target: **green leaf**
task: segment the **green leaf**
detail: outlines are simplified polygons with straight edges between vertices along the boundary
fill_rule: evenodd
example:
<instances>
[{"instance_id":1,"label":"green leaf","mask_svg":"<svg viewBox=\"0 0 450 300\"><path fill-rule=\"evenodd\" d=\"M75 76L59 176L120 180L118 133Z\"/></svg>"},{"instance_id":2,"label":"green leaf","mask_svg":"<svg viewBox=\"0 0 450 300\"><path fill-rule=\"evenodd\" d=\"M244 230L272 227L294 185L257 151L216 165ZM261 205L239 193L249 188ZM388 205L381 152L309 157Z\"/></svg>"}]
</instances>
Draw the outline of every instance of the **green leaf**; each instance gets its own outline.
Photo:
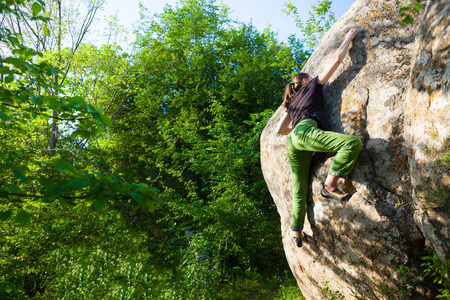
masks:
<instances>
[{"instance_id":1,"label":"green leaf","mask_svg":"<svg viewBox=\"0 0 450 300\"><path fill-rule=\"evenodd\" d=\"M46 36L50 37L51 36L51 32L48 28L46 23L43 28L43 31Z\"/></svg>"},{"instance_id":2,"label":"green leaf","mask_svg":"<svg viewBox=\"0 0 450 300\"><path fill-rule=\"evenodd\" d=\"M56 199L59 196L57 195L49 195L51 196L46 196L42 198L42 202L47 203L49 203Z\"/></svg>"},{"instance_id":3,"label":"green leaf","mask_svg":"<svg viewBox=\"0 0 450 300\"><path fill-rule=\"evenodd\" d=\"M98 112L91 112L91 114L98 122L102 124L103 122L101 116Z\"/></svg>"},{"instance_id":4,"label":"green leaf","mask_svg":"<svg viewBox=\"0 0 450 300\"><path fill-rule=\"evenodd\" d=\"M0 220L3 221L7 220L11 216L12 212L11 210L6 210L8 211L0 211Z\"/></svg>"},{"instance_id":5,"label":"green leaf","mask_svg":"<svg viewBox=\"0 0 450 300\"><path fill-rule=\"evenodd\" d=\"M36 16L37 15L39 14L42 9L42 7L39 3L35 2L34 2L31 8L32 12L32 14Z\"/></svg>"},{"instance_id":6,"label":"green leaf","mask_svg":"<svg viewBox=\"0 0 450 300\"><path fill-rule=\"evenodd\" d=\"M30 220L31 218L31 214L27 212L23 211L20 211L15 217L15 221L23 225L27 224Z\"/></svg>"},{"instance_id":7,"label":"green leaf","mask_svg":"<svg viewBox=\"0 0 450 300\"><path fill-rule=\"evenodd\" d=\"M55 188L55 185L53 181L48 179L49 178L39 177L41 178L37 178L37 181L44 187L49 190Z\"/></svg>"},{"instance_id":8,"label":"green leaf","mask_svg":"<svg viewBox=\"0 0 450 300\"><path fill-rule=\"evenodd\" d=\"M400 22L400 26L403 26L405 23L414 24L414 20L410 15L406 15L404 19Z\"/></svg>"},{"instance_id":9,"label":"green leaf","mask_svg":"<svg viewBox=\"0 0 450 300\"><path fill-rule=\"evenodd\" d=\"M97 199L93 204L93 206L96 211L100 211L105 206L106 202L104 199Z\"/></svg>"},{"instance_id":10,"label":"green leaf","mask_svg":"<svg viewBox=\"0 0 450 300\"><path fill-rule=\"evenodd\" d=\"M0 113L0 117L2 120L3 121L9 121L10 119L11 118L7 115L1 112Z\"/></svg>"},{"instance_id":11,"label":"green leaf","mask_svg":"<svg viewBox=\"0 0 450 300\"><path fill-rule=\"evenodd\" d=\"M96 110L92 108L89 104L86 104L86 108L87 107L89 113L91 113L91 114L96 112Z\"/></svg>"},{"instance_id":12,"label":"green leaf","mask_svg":"<svg viewBox=\"0 0 450 300\"><path fill-rule=\"evenodd\" d=\"M111 118L110 117L103 114L101 114L102 123L106 125L107 126L111 126L112 124Z\"/></svg>"},{"instance_id":13,"label":"green leaf","mask_svg":"<svg viewBox=\"0 0 450 300\"><path fill-rule=\"evenodd\" d=\"M71 134L70 139L74 139L78 137L79 136L84 139L86 139L90 138L93 134L90 132L86 130L76 130Z\"/></svg>"},{"instance_id":14,"label":"green leaf","mask_svg":"<svg viewBox=\"0 0 450 300\"><path fill-rule=\"evenodd\" d=\"M68 162L54 162L53 164L62 170L67 170L73 172L77 171L76 170L74 166Z\"/></svg>"},{"instance_id":15,"label":"green leaf","mask_svg":"<svg viewBox=\"0 0 450 300\"><path fill-rule=\"evenodd\" d=\"M13 172L14 176L18 179L19 179L24 183L28 182L27 181L25 176L24 175L24 174L17 172Z\"/></svg>"},{"instance_id":16,"label":"green leaf","mask_svg":"<svg viewBox=\"0 0 450 300\"><path fill-rule=\"evenodd\" d=\"M27 180L25 176L27 171L29 171L28 167L24 166L12 166L11 169L12 170L15 177L19 179L23 182L25 183Z\"/></svg>"},{"instance_id":17,"label":"green leaf","mask_svg":"<svg viewBox=\"0 0 450 300\"><path fill-rule=\"evenodd\" d=\"M30 97L33 103L40 104L42 103L42 99L40 96L39 98L33 95L30 95Z\"/></svg>"},{"instance_id":18,"label":"green leaf","mask_svg":"<svg viewBox=\"0 0 450 300\"><path fill-rule=\"evenodd\" d=\"M56 186L55 188L50 191L48 191L52 194L60 194L64 192L66 192L66 188L63 186Z\"/></svg>"},{"instance_id":19,"label":"green leaf","mask_svg":"<svg viewBox=\"0 0 450 300\"><path fill-rule=\"evenodd\" d=\"M61 103L58 98L57 96L46 96L45 98L44 96L44 101L46 101L49 108L54 108L59 109L61 107Z\"/></svg>"},{"instance_id":20,"label":"green leaf","mask_svg":"<svg viewBox=\"0 0 450 300\"><path fill-rule=\"evenodd\" d=\"M154 199L140 194L138 193L132 192L131 195L133 199L145 209L149 211L153 212L155 208L154 205Z\"/></svg>"},{"instance_id":21,"label":"green leaf","mask_svg":"<svg viewBox=\"0 0 450 300\"><path fill-rule=\"evenodd\" d=\"M10 74L6 77L5 77L4 81L5 83L9 83L13 81L14 80L14 76L11 74Z\"/></svg>"},{"instance_id":22,"label":"green leaf","mask_svg":"<svg viewBox=\"0 0 450 300\"><path fill-rule=\"evenodd\" d=\"M414 7L412 11L418 13L416 12L420 12L422 9L423 8L419 5L418 5L414 6Z\"/></svg>"},{"instance_id":23,"label":"green leaf","mask_svg":"<svg viewBox=\"0 0 450 300\"><path fill-rule=\"evenodd\" d=\"M73 179L69 181L67 185L70 187L75 187L77 189L81 189L89 186L89 182L83 179Z\"/></svg>"},{"instance_id":24,"label":"green leaf","mask_svg":"<svg viewBox=\"0 0 450 300\"><path fill-rule=\"evenodd\" d=\"M147 199L148 198L140 194L133 192L132 191L131 195L134 200L139 204L142 205Z\"/></svg>"},{"instance_id":25,"label":"green leaf","mask_svg":"<svg viewBox=\"0 0 450 300\"><path fill-rule=\"evenodd\" d=\"M63 208L67 207L68 203L64 198L59 198L58 200L62 207L65 207Z\"/></svg>"},{"instance_id":26,"label":"green leaf","mask_svg":"<svg viewBox=\"0 0 450 300\"><path fill-rule=\"evenodd\" d=\"M91 171L92 173L100 177L101 178L105 176L101 173L96 171Z\"/></svg>"},{"instance_id":27,"label":"green leaf","mask_svg":"<svg viewBox=\"0 0 450 300\"><path fill-rule=\"evenodd\" d=\"M0 74L7 74L11 72L10 68L5 66L1 66L0 64Z\"/></svg>"},{"instance_id":28,"label":"green leaf","mask_svg":"<svg viewBox=\"0 0 450 300\"><path fill-rule=\"evenodd\" d=\"M139 193L140 193L147 197L155 199L157 198L155 190L149 187L142 187L138 189Z\"/></svg>"},{"instance_id":29,"label":"green leaf","mask_svg":"<svg viewBox=\"0 0 450 300\"><path fill-rule=\"evenodd\" d=\"M69 99L68 100L72 101L67 105L69 106L77 109L81 107L81 106L86 103L85 102L83 98L79 97L73 97Z\"/></svg>"},{"instance_id":30,"label":"green leaf","mask_svg":"<svg viewBox=\"0 0 450 300\"><path fill-rule=\"evenodd\" d=\"M145 206L148 211L153 212L154 212L155 208L155 204L154 201L147 201L146 206Z\"/></svg>"},{"instance_id":31,"label":"green leaf","mask_svg":"<svg viewBox=\"0 0 450 300\"><path fill-rule=\"evenodd\" d=\"M80 135L81 135L82 130L76 130L70 135L70 139L72 140L76 138Z\"/></svg>"}]
</instances>

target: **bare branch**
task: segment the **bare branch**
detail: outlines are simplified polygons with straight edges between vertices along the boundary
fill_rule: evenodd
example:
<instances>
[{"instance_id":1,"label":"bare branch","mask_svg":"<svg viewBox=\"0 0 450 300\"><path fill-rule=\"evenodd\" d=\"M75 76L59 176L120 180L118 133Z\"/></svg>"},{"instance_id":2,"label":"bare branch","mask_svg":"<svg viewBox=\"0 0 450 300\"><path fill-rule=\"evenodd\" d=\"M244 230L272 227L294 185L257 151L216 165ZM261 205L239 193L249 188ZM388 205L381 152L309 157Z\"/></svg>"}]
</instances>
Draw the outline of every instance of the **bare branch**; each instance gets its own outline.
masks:
<instances>
[{"instance_id":1,"label":"bare branch","mask_svg":"<svg viewBox=\"0 0 450 300\"><path fill-rule=\"evenodd\" d=\"M98 9L102 6L105 1L101 1L103 2L100 2L96 5L94 5L88 8L88 12L87 15L83 21L77 40L73 46L72 44L72 55L76 52L89 28L95 18L96 13ZM67 62L65 73L60 83L62 85L64 82L70 69L71 65L70 61L68 64ZM73 36L72 39L73 41ZM95 4L95 0L94 3Z\"/></svg>"},{"instance_id":2,"label":"bare branch","mask_svg":"<svg viewBox=\"0 0 450 300\"><path fill-rule=\"evenodd\" d=\"M104 114L106 115L111 105L113 100L114 100L116 95L118 91L118 89L115 89L114 94L111 99L106 109L105 110Z\"/></svg>"},{"instance_id":3,"label":"bare branch","mask_svg":"<svg viewBox=\"0 0 450 300\"><path fill-rule=\"evenodd\" d=\"M43 44L43 43L40 37L33 28L28 22L26 18L21 11L20 14L21 18L27 27L36 38L35 45L36 50L39 51L39 44L40 42L42 46ZM17 18L17 22L19 25L19 18ZM34 42L33 39L32 42Z\"/></svg>"}]
</instances>

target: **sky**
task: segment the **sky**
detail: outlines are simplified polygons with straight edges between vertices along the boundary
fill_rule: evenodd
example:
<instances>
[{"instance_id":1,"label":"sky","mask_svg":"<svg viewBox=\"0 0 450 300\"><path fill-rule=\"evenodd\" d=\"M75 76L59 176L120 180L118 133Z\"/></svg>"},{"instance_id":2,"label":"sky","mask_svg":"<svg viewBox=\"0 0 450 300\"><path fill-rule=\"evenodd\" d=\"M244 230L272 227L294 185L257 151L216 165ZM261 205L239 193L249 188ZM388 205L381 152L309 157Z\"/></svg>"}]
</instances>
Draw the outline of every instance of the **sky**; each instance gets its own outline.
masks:
<instances>
[{"instance_id":1,"label":"sky","mask_svg":"<svg viewBox=\"0 0 450 300\"><path fill-rule=\"evenodd\" d=\"M287 17L283 11L285 0L217 0L218 6L222 3L230 8L230 17L246 24L252 23L260 32L270 24L272 31L278 34L278 40L283 41L287 41L288 36L296 33L299 38L299 30L296 26L292 17ZM97 37L92 41L100 44L105 42L98 34L106 25L105 18L112 15L117 14L118 20L118 24L123 26L131 32L133 23L138 19L138 5L140 1L148 9L151 14L162 12L165 5L175 6L180 1L176 0L108 0L105 4L102 12L98 13L98 21L93 25L97 30ZM297 7L302 20L307 20L309 16L308 12L312 10L311 5L316 4L319 0L294 0L290 1ZM331 10L335 14L336 20L344 14L354 1L352 0L333 0Z\"/></svg>"}]
</instances>

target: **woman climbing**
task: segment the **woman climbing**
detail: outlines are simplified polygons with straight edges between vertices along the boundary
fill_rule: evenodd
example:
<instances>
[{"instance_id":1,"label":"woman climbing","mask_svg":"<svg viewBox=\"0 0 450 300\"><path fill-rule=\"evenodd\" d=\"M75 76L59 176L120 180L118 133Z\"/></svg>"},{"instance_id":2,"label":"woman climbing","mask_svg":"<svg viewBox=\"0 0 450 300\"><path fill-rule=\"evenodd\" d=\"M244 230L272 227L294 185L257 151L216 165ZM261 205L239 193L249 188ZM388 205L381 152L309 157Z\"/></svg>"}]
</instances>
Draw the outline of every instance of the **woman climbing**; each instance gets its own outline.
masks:
<instances>
[{"instance_id":1,"label":"woman climbing","mask_svg":"<svg viewBox=\"0 0 450 300\"><path fill-rule=\"evenodd\" d=\"M277 134L287 135L287 152L291 169L293 186L292 213L292 226L295 241L298 247L302 247L302 242L312 242L312 238L303 232L303 227L306 211L306 205L308 193L309 175L310 164L313 152L337 152L327 177L320 192L321 196L338 200L348 200L352 195L341 191L337 187L337 183L340 177L345 178L353 168L362 145L361 141L357 136L346 135L326 130L323 100L323 86L333 74L343 60L352 41L359 31L353 27L346 35L344 40L336 52L332 61L319 75L313 78L308 73L300 73L294 76L291 82L286 86L283 106L286 110L281 119L276 130ZM288 126L292 122L292 127Z\"/></svg>"}]
</instances>

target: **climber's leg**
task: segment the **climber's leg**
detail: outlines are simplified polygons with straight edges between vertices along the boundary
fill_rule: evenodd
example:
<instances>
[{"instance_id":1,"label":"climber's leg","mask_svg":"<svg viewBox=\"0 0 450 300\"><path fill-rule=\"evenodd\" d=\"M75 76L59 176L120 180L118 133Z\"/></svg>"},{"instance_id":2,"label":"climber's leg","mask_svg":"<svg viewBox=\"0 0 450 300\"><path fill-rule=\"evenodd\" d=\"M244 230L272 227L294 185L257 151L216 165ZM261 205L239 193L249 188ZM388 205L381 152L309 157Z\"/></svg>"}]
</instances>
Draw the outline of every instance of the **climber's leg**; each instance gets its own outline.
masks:
<instances>
[{"instance_id":1,"label":"climber's leg","mask_svg":"<svg viewBox=\"0 0 450 300\"><path fill-rule=\"evenodd\" d=\"M339 177L345 177L350 173L354 166L360 150L362 146L362 142L358 137L350 135L346 135L334 132L318 129L315 121L309 119L303 121L298 124L307 123L312 124L307 130L303 131L301 138L293 139L294 146L298 149L320 152L337 152L330 170L329 174ZM298 125L294 130L294 134L297 129Z\"/></svg>"},{"instance_id":2,"label":"climber's leg","mask_svg":"<svg viewBox=\"0 0 450 300\"><path fill-rule=\"evenodd\" d=\"M358 137L329 131L324 131L317 128L317 124L314 120L308 119L299 123L293 132L293 143L296 148L309 151L326 152L337 152L325 183L328 191L333 192L336 188L337 180L341 177L345 177L350 173L353 168L362 145L361 141ZM307 129L297 130L298 127Z\"/></svg>"},{"instance_id":3,"label":"climber's leg","mask_svg":"<svg viewBox=\"0 0 450 300\"><path fill-rule=\"evenodd\" d=\"M306 207L309 185L309 168L313 152L300 150L295 147L292 141L292 134L289 134L287 138L287 152L291 169L293 190L292 205L292 231L302 232L306 211Z\"/></svg>"},{"instance_id":4,"label":"climber's leg","mask_svg":"<svg viewBox=\"0 0 450 300\"><path fill-rule=\"evenodd\" d=\"M330 143L335 144L331 146L338 149L329 172L329 175L346 178L352 170L356 162L359 153L362 147L362 142L357 136L347 135L326 131L326 135L328 135L334 140Z\"/></svg>"}]
</instances>

